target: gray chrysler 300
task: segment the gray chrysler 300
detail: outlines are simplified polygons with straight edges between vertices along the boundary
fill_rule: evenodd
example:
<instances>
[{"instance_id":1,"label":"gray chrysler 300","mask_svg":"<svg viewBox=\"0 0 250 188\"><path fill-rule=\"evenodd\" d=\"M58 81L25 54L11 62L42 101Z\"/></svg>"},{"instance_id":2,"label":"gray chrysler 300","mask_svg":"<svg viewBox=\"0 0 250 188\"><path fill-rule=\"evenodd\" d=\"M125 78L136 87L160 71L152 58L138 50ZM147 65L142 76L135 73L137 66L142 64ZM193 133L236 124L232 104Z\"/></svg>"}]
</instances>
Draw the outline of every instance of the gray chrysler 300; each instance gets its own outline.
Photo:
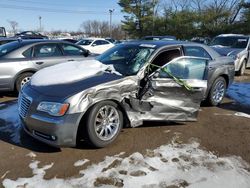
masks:
<instances>
[{"instance_id":1,"label":"gray chrysler 300","mask_svg":"<svg viewBox=\"0 0 250 188\"><path fill-rule=\"evenodd\" d=\"M25 131L37 139L53 146L75 146L79 138L86 141L95 147L104 147L114 141L125 124L132 127L141 125L144 120L161 121L196 121L201 101L206 100L212 105L217 105L222 101L227 87L232 83L234 76L234 66L233 59L221 56L209 47L200 44L188 43L177 41L141 41L122 44L114 47L98 57L94 60L88 60L79 62L59 64L39 71L32 77L31 82L25 85L19 95L19 112Z\"/></svg>"}]
</instances>

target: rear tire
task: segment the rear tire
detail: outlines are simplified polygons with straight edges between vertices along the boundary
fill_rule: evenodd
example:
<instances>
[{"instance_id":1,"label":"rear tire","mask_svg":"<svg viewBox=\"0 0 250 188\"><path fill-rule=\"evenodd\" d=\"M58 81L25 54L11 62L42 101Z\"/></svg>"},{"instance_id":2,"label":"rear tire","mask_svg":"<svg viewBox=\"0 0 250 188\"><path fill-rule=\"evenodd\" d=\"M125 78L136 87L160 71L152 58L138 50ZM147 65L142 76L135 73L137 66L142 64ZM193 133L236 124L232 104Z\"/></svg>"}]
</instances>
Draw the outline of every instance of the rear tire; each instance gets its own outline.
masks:
<instances>
[{"instance_id":1,"label":"rear tire","mask_svg":"<svg viewBox=\"0 0 250 188\"><path fill-rule=\"evenodd\" d=\"M236 72L236 75L239 76L243 76L245 72L246 68L246 61L245 59L242 63L240 68L239 71Z\"/></svg>"},{"instance_id":2,"label":"rear tire","mask_svg":"<svg viewBox=\"0 0 250 188\"><path fill-rule=\"evenodd\" d=\"M122 113L118 106L115 102L111 101L103 101L96 104L92 107L87 115L86 119L86 123L84 126L83 131L83 137L90 145L95 147L97 148L101 148L106 146L112 143L117 137L120 131L123 126L123 118Z\"/></svg>"},{"instance_id":3,"label":"rear tire","mask_svg":"<svg viewBox=\"0 0 250 188\"><path fill-rule=\"evenodd\" d=\"M214 82L209 92L207 99L208 104L211 106L215 106L219 105L222 101L225 95L226 91L227 84L225 78L224 78L220 76L220 77L217 78Z\"/></svg>"},{"instance_id":4,"label":"rear tire","mask_svg":"<svg viewBox=\"0 0 250 188\"><path fill-rule=\"evenodd\" d=\"M19 92L24 85L30 81L31 77L33 74L34 73L28 72L26 73L24 73L20 75L19 76L16 81L16 85L15 86L17 91Z\"/></svg>"}]
</instances>

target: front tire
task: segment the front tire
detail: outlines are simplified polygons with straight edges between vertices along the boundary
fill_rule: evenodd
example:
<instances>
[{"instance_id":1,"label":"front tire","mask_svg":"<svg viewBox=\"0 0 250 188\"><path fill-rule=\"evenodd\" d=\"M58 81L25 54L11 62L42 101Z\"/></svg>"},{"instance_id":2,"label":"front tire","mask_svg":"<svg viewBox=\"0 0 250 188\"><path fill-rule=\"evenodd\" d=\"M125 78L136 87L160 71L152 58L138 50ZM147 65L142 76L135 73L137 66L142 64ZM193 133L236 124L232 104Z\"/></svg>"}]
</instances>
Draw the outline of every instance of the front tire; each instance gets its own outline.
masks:
<instances>
[{"instance_id":1,"label":"front tire","mask_svg":"<svg viewBox=\"0 0 250 188\"><path fill-rule=\"evenodd\" d=\"M97 148L101 148L106 146L112 143L117 137L123 125L123 118L121 110L120 110L118 105L112 101L103 101L96 104L92 107L87 115L86 123L84 133L84 139L91 145Z\"/></svg>"},{"instance_id":2,"label":"front tire","mask_svg":"<svg viewBox=\"0 0 250 188\"><path fill-rule=\"evenodd\" d=\"M207 100L208 104L212 106L216 106L220 104L222 101L225 95L226 91L227 84L225 78L221 77L218 77L214 82L209 92Z\"/></svg>"},{"instance_id":3,"label":"front tire","mask_svg":"<svg viewBox=\"0 0 250 188\"><path fill-rule=\"evenodd\" d=\"M16 86L15 86L17 91L19 92L24 85L29 82L33 74L34 73L28 72L26 73L24 73L20 75L19 76L16 81Z\"/></svg>"}]
</instances>

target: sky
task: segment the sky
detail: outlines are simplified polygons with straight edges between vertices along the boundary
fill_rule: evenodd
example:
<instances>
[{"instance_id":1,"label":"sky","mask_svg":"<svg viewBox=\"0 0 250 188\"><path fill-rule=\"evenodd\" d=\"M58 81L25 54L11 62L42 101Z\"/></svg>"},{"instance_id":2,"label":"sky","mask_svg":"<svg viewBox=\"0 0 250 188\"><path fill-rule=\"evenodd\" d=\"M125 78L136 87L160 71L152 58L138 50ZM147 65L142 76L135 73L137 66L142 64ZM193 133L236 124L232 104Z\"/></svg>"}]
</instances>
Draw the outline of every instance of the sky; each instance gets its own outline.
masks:
<instances>
[{"instance_id":1,"label":"sky","mask_svg":"<svg viewBox=\"0 0 250 188\"><path fill-rule=\"evenodd\" d=\"M112 23L120 23L123 18L120 7L118 4L118 0L52 0L54 1L48 0L0 0L0 26L6 27L6 30L10 30L10 25L7 21L14 21L18 22L18 30L35 30L39 28L39 16L41 16L42 27L47 31L55 30L59 29L65 31L75 31L79 30L81 23L88 20L109 21L110 16L109 11L110 9L114 10L112 18Z\"/></svg>"}]
</instances>

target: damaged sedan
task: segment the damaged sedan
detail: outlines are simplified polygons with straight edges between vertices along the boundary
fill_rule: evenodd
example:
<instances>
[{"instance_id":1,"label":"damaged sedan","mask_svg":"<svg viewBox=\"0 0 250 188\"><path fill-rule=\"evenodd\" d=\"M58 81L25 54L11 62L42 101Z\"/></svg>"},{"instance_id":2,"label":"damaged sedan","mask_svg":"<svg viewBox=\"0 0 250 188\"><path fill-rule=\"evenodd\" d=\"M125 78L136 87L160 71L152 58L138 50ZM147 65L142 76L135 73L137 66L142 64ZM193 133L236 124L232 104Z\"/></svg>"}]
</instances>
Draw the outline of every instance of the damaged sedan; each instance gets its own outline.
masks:
<instances>
[{"instance_id":1,"label":"damaged sedan","mask_svg":"<svg viewBox=\"0 0 250 188\"><path fill-rule=\"evenodd\" d=\"M221 56L209 47L199 44L176 41L140 41L117 45L95 59L70 63L64 63L43 69L32 76L31 82L25 85L19 95L19 114L21 118L24 130L33 137L41 141L56 147L67 146L76 146L78 140L83 140L98 148L107 146L115 140L123 126L135 127L143 124L143 120L158 121L196 121L201 101L205 100L212 105L218 105L222 100L228 86L232 83L234 76L234 66L233 59Z\"/></svg>"}]
</instances>

